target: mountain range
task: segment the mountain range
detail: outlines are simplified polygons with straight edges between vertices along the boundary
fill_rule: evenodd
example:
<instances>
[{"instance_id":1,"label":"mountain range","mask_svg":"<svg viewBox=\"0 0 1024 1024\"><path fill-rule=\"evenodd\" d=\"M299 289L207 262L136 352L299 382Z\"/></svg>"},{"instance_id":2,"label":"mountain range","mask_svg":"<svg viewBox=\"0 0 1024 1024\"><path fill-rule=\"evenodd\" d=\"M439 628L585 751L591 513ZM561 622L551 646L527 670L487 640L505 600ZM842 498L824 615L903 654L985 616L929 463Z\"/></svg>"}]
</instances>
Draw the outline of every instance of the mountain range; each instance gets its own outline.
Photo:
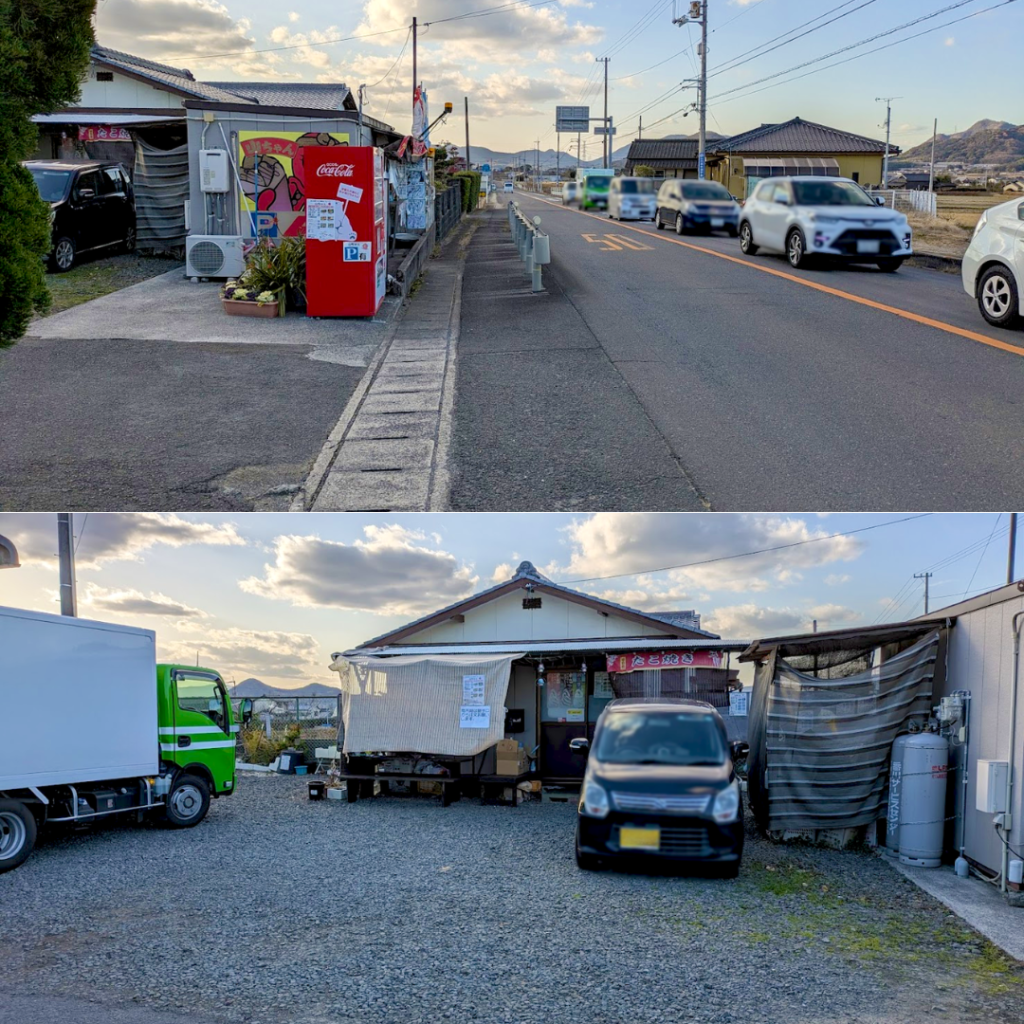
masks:
<instances>
[{"instance_id":1,"label":"mountain range","mask_svg":"<svg viewBox=\"0 0 1024 1024\"><path fill-rule=\"evenodd\" d=\"M256 678L248 678L228 689L229 697L278 697L283 698L335 696L340 695L340 689L330 685L316 682L293 688L271 686Z\"/></svg>"},{"instance_id":2,"label":"mountain range","mask_svg":"<svg viewBox=\"0 0 1024 1024\"><path fill-rule=\"evenodd\" d=\"M1010 170L1024 169L1024 125L1015 125L1010 122L982 119L961 132L936 135L935 157L936 163L950 163L967 165L986 164ZM903 166L929 162L931 155L931 139L903 152L894 164Z\"/></svg>"}]
</instances>

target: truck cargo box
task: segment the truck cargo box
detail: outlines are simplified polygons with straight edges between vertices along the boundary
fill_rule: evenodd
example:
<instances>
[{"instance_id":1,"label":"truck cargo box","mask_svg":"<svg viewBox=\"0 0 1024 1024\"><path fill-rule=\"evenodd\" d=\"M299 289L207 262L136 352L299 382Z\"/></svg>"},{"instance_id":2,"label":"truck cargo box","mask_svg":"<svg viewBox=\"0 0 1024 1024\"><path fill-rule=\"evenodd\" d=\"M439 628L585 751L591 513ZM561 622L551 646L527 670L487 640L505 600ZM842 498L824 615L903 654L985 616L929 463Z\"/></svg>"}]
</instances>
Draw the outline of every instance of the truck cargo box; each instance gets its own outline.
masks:
<instances>
[{"instance_id":1,"label":"truck cargo box","mask_svg":"<svg viewBox=\"0 0 1024 1024\"><path fill-rule=\"evenodd\" d=\"M159 765L155 633L148 630L17 609L0 607L0 790L68 784L157 774Z\"/></svg>"}]
</instances>

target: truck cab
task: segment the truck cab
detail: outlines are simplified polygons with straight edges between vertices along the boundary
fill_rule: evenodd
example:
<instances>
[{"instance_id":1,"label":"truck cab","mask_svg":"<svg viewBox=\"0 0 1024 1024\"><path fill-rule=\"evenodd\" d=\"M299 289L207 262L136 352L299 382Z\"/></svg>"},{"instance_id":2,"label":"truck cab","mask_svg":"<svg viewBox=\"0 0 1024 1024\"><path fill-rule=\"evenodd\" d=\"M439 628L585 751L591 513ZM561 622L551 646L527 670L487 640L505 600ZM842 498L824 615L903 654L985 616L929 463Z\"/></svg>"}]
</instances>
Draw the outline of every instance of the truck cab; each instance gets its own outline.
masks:
<instances>
[{"instance_id":1,"label":"truck cab","mask_svg":"<svg viewBox=\"0 0 1024 1024\"><path fill-rule=\"evenodd\" d=\"M614 174L613 169L599 168L584 168L577 173L580 184L579 202L582 209L607 209L610 184Z\"/></svg>"}]
</instances>

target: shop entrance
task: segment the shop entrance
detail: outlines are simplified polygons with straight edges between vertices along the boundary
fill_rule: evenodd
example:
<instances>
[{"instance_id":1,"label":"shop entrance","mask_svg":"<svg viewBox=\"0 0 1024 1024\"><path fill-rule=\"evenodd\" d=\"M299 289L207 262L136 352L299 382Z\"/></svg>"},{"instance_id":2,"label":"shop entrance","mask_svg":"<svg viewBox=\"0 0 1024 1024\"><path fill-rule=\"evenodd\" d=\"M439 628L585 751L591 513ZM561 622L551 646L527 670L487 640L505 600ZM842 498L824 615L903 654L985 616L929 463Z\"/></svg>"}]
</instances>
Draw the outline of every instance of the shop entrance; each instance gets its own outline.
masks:
<instances>
[{"instance_id":1,"label":"shop entrance","mask_svg":"<svg viewBox=\"0 0 1024 1024\"><path fill-rule=\"evenodd\" d=\"M541 777L546 781L577 782L581 780L586 766L586 758L569 750L571 739L584 736L593 739L595 722L613 695L608 672L589 669L584 665L553 667L546 674L544 687L538 687L538 710Z\"/></svg>"}]
</instances>

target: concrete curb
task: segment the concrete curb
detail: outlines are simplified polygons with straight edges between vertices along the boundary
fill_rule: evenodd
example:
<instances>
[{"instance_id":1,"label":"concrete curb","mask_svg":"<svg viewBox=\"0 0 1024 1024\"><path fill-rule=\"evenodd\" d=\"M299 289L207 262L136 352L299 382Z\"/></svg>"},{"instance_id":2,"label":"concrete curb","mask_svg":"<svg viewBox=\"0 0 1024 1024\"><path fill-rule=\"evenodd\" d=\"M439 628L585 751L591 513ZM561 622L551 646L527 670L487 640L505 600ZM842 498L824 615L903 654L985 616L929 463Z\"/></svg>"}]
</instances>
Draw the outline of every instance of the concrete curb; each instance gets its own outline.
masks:
<instances>
[{"instance_id":1,"label":"concrete curb","mask_svg":"<svg viewBox=\"0 0 1024 1024\"><path fill-rule=\"evenodd\" d=\"M924 251L918 251L906 261L910 265L952 273L960 273L962 265L962 258Z\"/></svg>"}]
</instances>

